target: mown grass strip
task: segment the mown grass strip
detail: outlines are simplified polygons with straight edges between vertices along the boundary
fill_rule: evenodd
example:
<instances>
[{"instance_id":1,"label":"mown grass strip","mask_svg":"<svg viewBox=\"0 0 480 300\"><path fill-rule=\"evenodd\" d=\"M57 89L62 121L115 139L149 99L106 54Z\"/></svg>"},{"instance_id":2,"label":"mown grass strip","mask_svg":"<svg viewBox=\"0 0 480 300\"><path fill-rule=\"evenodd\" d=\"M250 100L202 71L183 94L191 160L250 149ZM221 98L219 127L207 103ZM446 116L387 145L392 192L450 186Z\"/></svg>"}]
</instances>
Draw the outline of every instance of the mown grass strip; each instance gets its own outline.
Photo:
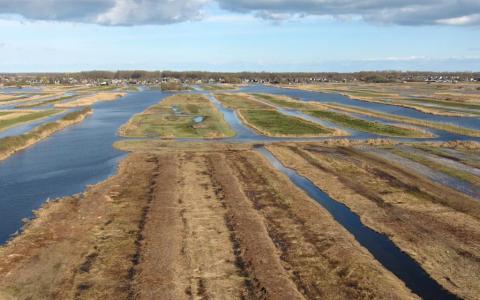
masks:
<instances>
[{"instance_id":1,"label":"mown grass strip","mask_svg":"<svg viewBox=\"0 0 480 300\"><path fill-rule=\"evenodd\" d=\"M441 123L424 120L421 120L412 118L384 113L379 112L347 105L332 103L324 103L323 105L330 108L347 112L363 114L363 115L380 118L386 120L396 121L408 124L441 130L457 134L468 136L480 137L480 130L471 129L458 126L451 124Z\"/></svg>"},{"instance_id":2,"label":"mown grass strip","mask_svg":"<svg viewBox=\"0 0 480 300\"><path fill-rule=\"evenodd\" d=\"M324 127L318 124L295 117L287 116L275 110L239 110L240 117L249 125L263 134L271 136L322 136L332 134L333 130Z\"/></svg>"},{"instance_id":3,"label":"mown grass strip","mask_svg":"<svg viewBox=\"0 0 480 300\"><path fill-rule=\"evenodd\" d=\"M56 114L62 112L59 110L55 110L51 109L53 110L36 111L29 114L19 116L14 118L2 120L0 120L0 131L4 130L11 127L30 122L51 116L51 115Z\"/></svg>"},{"instance_id":4,"label":"mown grass strip","mask_svg":"<svg viewBox=\"0 0 480 300\"><path fill-rule=\"evenodd\" d=\"M319 106L315 107L315 104L298 101L291 99L293 100L288 100L281 97L267 94L253 94L251 95L261 100L263 100L275 105L287 108L298 109L306 109L319 108L317 107Z\"/></svg>"},{"instance_id":5,"label":"mown grass strip","mask_svg":"<svg viewBox=\"0 0 480 300\"><path fill-rule=\"evenodd\" d=\"M317 118L324 119L336 124L356 130L366 132L382 135L388 136L403 137L419 137L427 135L417 130L399 127L397 126L379 123L380 122L373 122L357 118L352 117L348 115L330 111L322 110L315 110L313 111L304 111L304 113L308 114Z\"/></svg>"},{"instance_id":6,"label":"mown grass strip","mask_svg":"<svg viewBox=\"0 0 480 300\"><path fill-rule=\"evenodd\" d=\"M216 98L226 107L230 109L271 109L271 107L258 101L254 101L244 94L216 94Z\"/></svg>"}]
</instances>

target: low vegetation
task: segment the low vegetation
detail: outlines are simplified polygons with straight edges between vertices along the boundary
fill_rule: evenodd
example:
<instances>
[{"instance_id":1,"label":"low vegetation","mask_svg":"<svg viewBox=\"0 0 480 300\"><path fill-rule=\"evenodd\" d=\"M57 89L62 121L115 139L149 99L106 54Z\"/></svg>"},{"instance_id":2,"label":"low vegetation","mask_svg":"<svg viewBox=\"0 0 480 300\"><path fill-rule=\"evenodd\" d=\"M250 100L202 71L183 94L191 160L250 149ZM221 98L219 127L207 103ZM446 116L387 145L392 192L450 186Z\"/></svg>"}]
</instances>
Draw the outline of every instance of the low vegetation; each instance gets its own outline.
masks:
<instances>
[{"instance_id":1,"label":"low vegetation","mask_svg":"<svg viewBox=\"0 0 480 300\"><path fill-rule=\"evenodd\" d=\"M64 96L59 98L55 98L53 99L40 102L33 103L29 103L16 106L16 108L31 108L43 106L57 103L76 97L75 95L70 95L72 96Z\"/></svg>"},{"instance_id":2,"label":"low vegetation","mask_svg":"<svg viewBox=\"0 0 480 300\"><path fill-rule=\"evenodd\" d=\"M373 122L353 117L346 114L339 113L331 111L323 110L315 110L311 111L303 111L306 113L315 117L326 120L336 124L356 130L361 131L372 133L380 135L396 137L432 137L428 134L419 130L397 126L385 124L378 122Z\"/></svg>"},{"instance_id":3,"label":"low vegetation","mask_svg":"<svg viewBox=\"0 0 480 300\"><path fill-rule=\"evenodd\" d=\"M480 135L480 130L471 129L458 126L451 124L442 123L423 120L407 117L374 111L353 106L337 104L335 103L326 103L325 106L333 109L347 112L352 113L357 113L369 116L403 123L418 126L441 130L461 135L479 137Z\"/></svg>"},{"instance_id":4,"label":"low vegetation","mask_svg":"<svg viewBox=\"0 0 480 300\"><path fill-rule=\"evenodd\" d=\"M436 280L447 289L464 299L476 299L480 291L480 262L478 258L478 243L480 239L480 203L472 198L448 187L431 181L393 161L389 161L375 155L375 148L368 147L329 146L311 143L301 145L293 144L275 144L268 147L283 164L298 171L334 199L343 203L360 216L364 224L377 231L388 235L396 245L414 259Z\"/></svg>"},{"instance_id":5,"label":"low vegetation","mask_svg":"<svg viewBox=\"0 0 480 300\"><path fill-rule=\"evenodd\" d=\"M55 104L55 107L68 108L72 108L86 106L90 106L95 104L99 102L109 101L113 101L118 99L126 95L126 93L106 92L101 92L90 96L82 97L73 101L68 102L64 103L59 103Z\"/></svg>"},{"instance_id":6,"label":"low vegetation","mask_svg":"<svg viewBox=\"0 0 480 300\"><path fill-rule=\"evenodd\" d=\"M0 250L0 298L27 299L184 299L296 299L416 299L400 280L382 266L343 228L320 206L315 203L284 176L271 167L258 153L242 146L237 149L227 144L228 151L221 151L220 144L214 143L210 150L205 144L199 152L197 145L173 147L154 147L130 154L121 164L118 173L107 181L89 187L84 194L49 202L36 213L37 218L28 223L22 235L16 237Z\"/></svg>"},{"instance_id":7,"label":"low vegetation","mask_svg":"<svg viewBox=\"0 0 480 300\"><path fill-rule=\"evenodd\" d=\"M144 112L133 117L125 126L120 129L120 134L129 137L150 137L173 138L218 138L234 136L235 133L224 120L222 115L204 95L175 95L164 100L158 104L151 107Z\"/></svg>"},{"instance_id":8,"label":"low vegetation","mask_svg":"<svg viewBox=\"0 0 480 300\"><path fill-rule=\"evenodd\" d=\"M272 109L272 107L268 105L252 99L248 95L244 94L232 94L220 93L215 95L218 100L226 107L230 109Z\"/></svg>"},{"instance_id":9,"label":"low vegetation","mask_svg":"<svg viewBox=\"0 0 480 300\"><path fill-rule=\"evenodd\" d=\"M295 100L284 96L279 96L267 94L253 94L251 95L261 100L266 101L274 105L280 106L282 107L294 109L318 109L320 106L320 104L314 103L307 103L309 102Z\"/></svg>"},{"instance_id":10,"label":"low vegetation","mask_svg":"<svg viewBox=\"0 0 480 300\"><path fill-rule=\"evenodd\" d=\"M174 82L166 82L160 84L160 89L163 91L177 91L190 90L190 88L180 83Z\"/></svg>"},{"instance_id":11,"label":"low vegetation","mask_svg":"<svg viewBox=\"0 0 480 300\"><path fill-rule=\"evenodd\" d=\"M34 121L41 119L46 118L55 114L57 114L63 112L59 110L55 110L51 109L53 110L31 111L27 112L29 113L23 113L20 111L18 111L18 116L16 117L9 118L0 120L0 131L22 124L28 123Z\"/></svg>"},{"instance_id":12,"label":"low vegetation","mask_svg":"<svg viewBox=\"0 0 480 300\"><path fill-rule=\"evenodd\" d=\"M405 83L375 84L360 84L356 83L336 84L330 84L329 83L316 85L300 85L295 87L302 89L337 93L342 94L355 99L366 101L412 108L425 113L450 116L478 116L480 107L480 94L473 92L475 85L467 85L440 84L436 85L421 83Z\"/></svg>"},{"instance_id":13,"label":"low vegetation","mask_svg":"<svg viewBox=\"0 0 480 300\"><path fill-rule=\"evenodd\" d=\"M285 115L275 110L239 110L239 115L245 122L245 123L261 133L270 136L293 136L310 137L332 135L334 131L315 123L295 117Z\"/></svg>"}]
</instances>

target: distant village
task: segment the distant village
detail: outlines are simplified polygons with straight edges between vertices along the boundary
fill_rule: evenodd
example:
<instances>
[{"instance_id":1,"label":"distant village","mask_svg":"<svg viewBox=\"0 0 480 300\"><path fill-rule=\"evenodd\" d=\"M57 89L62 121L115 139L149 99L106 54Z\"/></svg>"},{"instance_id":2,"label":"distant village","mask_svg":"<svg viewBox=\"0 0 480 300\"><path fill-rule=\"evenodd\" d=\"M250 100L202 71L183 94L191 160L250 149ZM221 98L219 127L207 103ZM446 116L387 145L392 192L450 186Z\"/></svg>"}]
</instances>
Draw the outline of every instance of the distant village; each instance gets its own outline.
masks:
<instances>
[{"instance_id":1,"label":"distant village","mask_svg":"<svg viewBox=\"0 0 480 300\"><path fill-rule=\"evenodd\" d=\"M407 82L446 83L471 82L480 82L480 73L470 73L466 72L458 73L407 72L368 72L346 73L256 73L249 72L237 73L186 72L175 72L119 71L115 72L99 71L68 73L18 73L0 74L0 86L47 85L93 85L97 86L108 85L117 86L138 85L153 86L165 83L196 84L236 83L241 84L273 84L324 83L361 82L374 83Z\"/></svg>"}]
</instances>

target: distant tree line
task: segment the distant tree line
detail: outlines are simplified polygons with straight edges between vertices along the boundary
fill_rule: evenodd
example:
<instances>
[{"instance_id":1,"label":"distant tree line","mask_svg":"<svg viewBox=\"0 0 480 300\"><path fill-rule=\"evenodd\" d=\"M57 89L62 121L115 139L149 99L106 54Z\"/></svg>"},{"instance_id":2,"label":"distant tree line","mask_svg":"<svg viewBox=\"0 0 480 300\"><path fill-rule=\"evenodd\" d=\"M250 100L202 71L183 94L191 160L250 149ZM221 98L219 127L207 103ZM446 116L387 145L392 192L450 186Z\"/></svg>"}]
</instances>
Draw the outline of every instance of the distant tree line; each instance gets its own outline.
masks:
<instances>
[{"instance_id":1,"label":"distant tree line","mask_svg":"<svg viewBox=\"0 0 480 300\"><path fill-rule=\"evenodd\" d=\"M67 78L72 78L78 80L93 80L97 81L106 80L121 80L144 81L151 82L161 80L165 78L176 79L183 81L209 81L231 83L238 83L243 81L258 82L283 83L313 82L332 81L359 81L377 83L381 83L401 81L449 80L468 81L472 79L476 79L480 80L480 72L406 72L392 71L370 72L341 73L329 72L307 73L297 72L299 73L245 72L234 73L224 72L213 72L191 71L180 72L172 71L153 71L132 70L128 71L92 71L73 73L33 73L11 74L2 74L6 76L17 76L21 78L25 77L38 79L47 78L50 82L63 81Z\"/></svg>"}]
</instances>

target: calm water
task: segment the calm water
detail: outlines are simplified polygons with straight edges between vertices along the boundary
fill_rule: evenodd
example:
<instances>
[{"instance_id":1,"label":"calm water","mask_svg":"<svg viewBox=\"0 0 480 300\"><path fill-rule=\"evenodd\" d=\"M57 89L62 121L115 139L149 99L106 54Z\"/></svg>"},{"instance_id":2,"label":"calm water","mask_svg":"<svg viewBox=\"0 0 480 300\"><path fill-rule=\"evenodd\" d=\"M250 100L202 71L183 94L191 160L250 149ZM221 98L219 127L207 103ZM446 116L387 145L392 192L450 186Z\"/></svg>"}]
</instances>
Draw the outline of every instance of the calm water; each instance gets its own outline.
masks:
<instances>
[{"instance_id":1,"label":"calm water","mask_svg":"<svg viewBox=\"0 0 480 300\"><path fill-rule=\"evenodd\" d=\"M292 182L307 193L311 198L315 200L320 204L332 215L334 219L352 234L358 242L370 252L383 266L405 282L406 286L418 295L424 299L457 299L456 297L445 290L434 280L409 256L403 252L385 235L379 233L365 226L361 221L358 215L354 213L347 207L331 198L317 187L309 180L299 175L294 170L284 167L266 148L256 148L276 169L287 175Z\"/></svg>"},{"instance_id":2,"label":"calm water","mask_svg":"<svg viewBox=\"0 0 480 300\"><path fill-rule=\"evenodd\" d=\"M168 94L156 91L145 91L138 93L131 94L117 101L102 103L94 106L94 114L82 123L58 133L46 140L0 163L0 244L6 241L12 233L16 232L21 226L21 218L32 217L32 210L39 208L47 198L55 198L82 192L87 184L94 184L106 179L116 171L117 163L125 154L113 148L112 144L117 140L116 130L134 114L142 111L147 107L157 102Z\"/></svg>"}]
</instances>

